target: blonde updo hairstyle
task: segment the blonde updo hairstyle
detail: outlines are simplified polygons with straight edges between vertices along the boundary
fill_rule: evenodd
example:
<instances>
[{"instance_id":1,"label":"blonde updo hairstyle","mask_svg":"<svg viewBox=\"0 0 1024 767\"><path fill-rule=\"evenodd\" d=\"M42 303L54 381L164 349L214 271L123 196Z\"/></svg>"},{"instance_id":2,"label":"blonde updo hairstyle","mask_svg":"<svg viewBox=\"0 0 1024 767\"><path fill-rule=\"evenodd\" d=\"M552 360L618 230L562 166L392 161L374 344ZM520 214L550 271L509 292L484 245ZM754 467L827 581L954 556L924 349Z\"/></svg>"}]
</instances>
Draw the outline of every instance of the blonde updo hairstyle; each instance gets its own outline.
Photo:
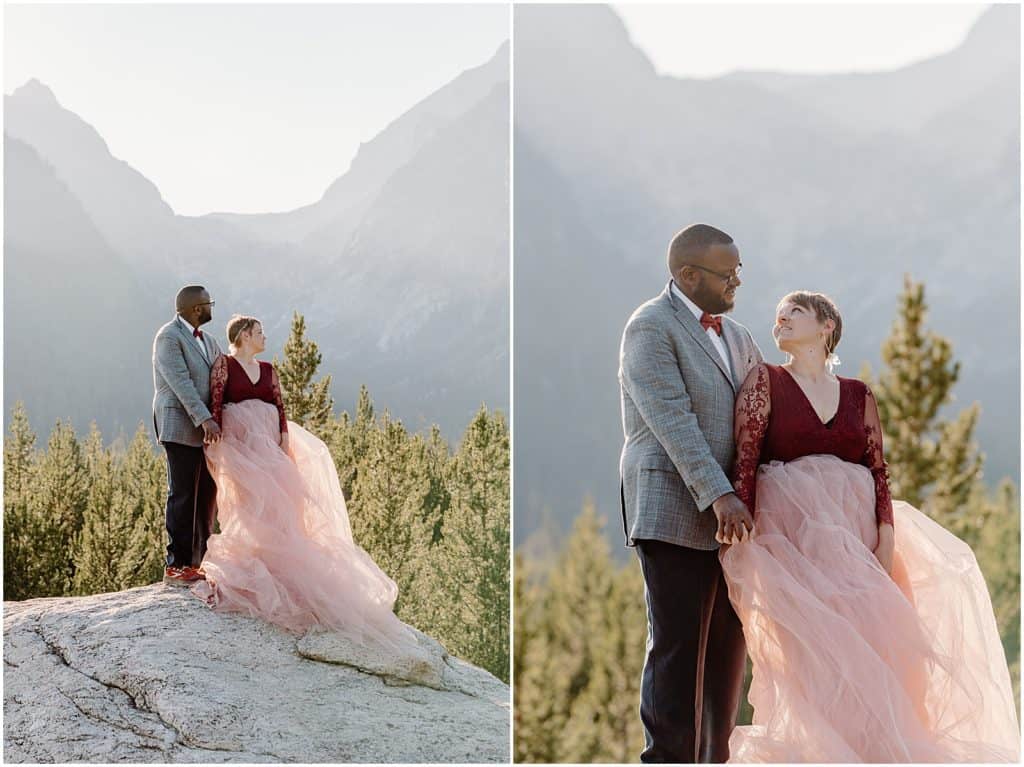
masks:
<instances>
[{"instance_id":1,"label":"blonde updo hairstyle","mask_svg":"<svg viewBox=\"0 0 1024 767\"><path fill-rule=\"evenodd\" d=\"M830 319L834 322L834 330L825 340L826 363L832 366L838 364L838 357L834 354L842 335L842 317L834 301L826 294L804 291L795 291L786 295L778 302L780 308L785 302L790 302L807 310L813 311L820 324Z\"/></svg>"},{"instance_id":2,"label":"blonde updo hairstyle","mask_svg":"<svg viewBox=\"0 0 1024 767\"><path fill-rule=\"evenodd\" d=\"M242 333L250 329L260 322L256 317L234 314L227 324L226 332L231 352L237 351L238 346L237 343L239 338Z\"/></svg>"}]
</instances>

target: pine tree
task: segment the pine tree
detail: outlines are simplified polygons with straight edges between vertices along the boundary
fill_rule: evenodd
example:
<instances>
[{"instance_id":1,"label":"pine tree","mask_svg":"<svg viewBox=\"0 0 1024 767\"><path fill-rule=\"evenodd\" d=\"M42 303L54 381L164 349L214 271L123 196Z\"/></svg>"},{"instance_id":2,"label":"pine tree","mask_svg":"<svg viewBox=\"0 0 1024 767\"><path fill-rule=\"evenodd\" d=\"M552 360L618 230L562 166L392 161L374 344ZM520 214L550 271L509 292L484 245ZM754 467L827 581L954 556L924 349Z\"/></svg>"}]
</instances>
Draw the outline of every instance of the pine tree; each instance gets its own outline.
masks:
<instances>
[{"instance_id":1,"label":"pine tree","mask_svg":"<svg viewBox=\"0 0 1024 767\"><path fill-rule=\"evenodd\" d=\"M515 620L514 729L516 762L554 763L558 761L559 748L568 706L564 685L554 686L552 682L565 659L555 651L555 630L549 615L553 609L547 578L550 572L538 571L531 561L517 555L516 566Z\"/></svg>"},{"instance_id":2,"label":"pine tree","mask_svg":"<svg viewBox=\"0 0 1024 767\"><path fill-rule=\"evenodd\" d=\"M363 464L369 452L370 434L374 427L374 407L366 385L361 385L354 418L350 418L347 412L343 412L336 422L330 437L329 444L345 497L351 498L359 466Z\"/></svg>"},{"instance_id":3,"label":"pine tree","mask_svg":"<svg viewBox=\"0 0 1024 767\"><path fill-rule=\"evenodd\" d=\"M441 540L444 524L451 504L452 496L449 486L452 466L452 459L448 445L441 434L440 428L435 423L431 429L425 444L430 489L426 501L430 516L436 520L431 543L436 546ZM488 471L493 471L495 467L489 467Z\"/></svg>"},{"instance_id":4,"label":"pine tree","mask_svg":"<svg viewBox=\"0 0 1024 767\"><path fill-rule=\"evenodd\" d=\"M30 561L37 556L37 541L29 506L30 498L34 484L35 465L38 459L35 451L36 436L31 428L23 403L19 401L15 404L10 422L8 435L4 445L4 590L5 600L19 600L32 596L23 575L30 570Z\"/></svg>"},{"instance_id":5,"label":"pine tree","mask_svg":"<svg viewBox=\"0 0 1024 767\"><path fill-rule=\"evenodd\" d=\"M364 383L360 388L357 402L355 422L364 429L369 429L374 424L375 418L375 412L374 405L367 388Z\"/></svg>"},{"instance_id":6,"label":"pine tree","mask_svg":"<svg viewBox=\"0 0 1024 767\"><path fill-rule=\"evenodd\" d=\"M596 606L599 613L600 627L590 638L591 667L586 685L572 702L563 745L563 758L587 762L627 762L635 760L643 746L643 734L637 711L646 629L646 612L643 600L643 585L636 562L621 568L612 568L612 579L605 600Z\"/></svg>"},{"instance_id":7,"label":"pine tree","mask_svg":"<svg viewBox=\"0 0 1024 767\"><path fill-rule=\"evenodd\" d=\"M60 596L69 592L74 580L73 541L81 528L89 493L89 477L82 451L71 425L57 421L34 476L35 487L29 502L31 540L36 556L27 562L27 570L21 575L27 591L31 596Z\"/></svg>"},{"instance_id":8,"label":"pine tree","mask_svg":"<svg viewBox=\"0 0 1024 767\"><path fill-rule=\"evenodd\" d=\"M589 501L574 523L574 530L552 563L542 565L517 553L515 571L515 758L517 762L634 762L643 746L643 732L637 709L646 642L646 609L641 571L634 557L620 567L612 558L601 521Z\"/></svg>"},{"instance_id":9,"label":"pine tree","mask_svg":"<svg viewBox=\"0 0 1024 767\"><path fill-rule=\"evenodd\" d=\"M30 491L32 465L35 454L36 436L31 428L23 402L17 401L13 409L9 427L9 433L4 445L4 496L6 500L12 497L19 497Z\"/></svg>"},{"instance_id":10,"label":"pine tree","mask_svg":"<svg viewBox=\"0 0 1024 767\"><path fill-rule=\"evenodd\" d=\"M980 483L984 458L971 438L980 413L979 403L973 403L970 407L960 413L955 420L939 425L936 460L937 470L933 489L925 503L925 510L934 518L949 527L954 533L963 537L972 523L968 506L968 502L975 489Z\"/></svg>"},{"instance_id":11,"label":"pine tree","mask_svg":"<svg viewBox=\"0 0 1024 767\"><path fill-rule=\"evenodd\" d=\"M120 501L119 474L114 455L104 448L101 434L93 422L85 446L85 463L88 473L87 499L81 529L75 534L72 548L74 563L73 590L75 594L84 595L119 590L118 564L130 540L131 524Z\"/></svg>"},{"instance_id":12,"label":"pine tree","mask_svg":"<svg viewBox=\"0 0 1024 767\"><path fill-rule=\"evenodd\" d=\"M959 377L960 364L954 361L950 342L925 327L927 308L922 284L915 283L907 276L900 300L899 314L890 335L881 348L885 368L872 386L877 401L884 435L884 448L890 471L893 496L907 501L924 511L971 546L986 577L1015 686L1019 688L1019 504L1013 484L1005 483L991 501L981 483L983 459L971 437L981 410L976 402L949 421L938 418L941 407L952 400L952 390Z\"/></svg>"},{"instance_id":13,"label":"pine tree","mask_svg":"<svg viewBox=\"0 0 1024 767\"><path fill-rule=\"evenodd\" d=\"M450 509L444 520L438 570L451 608L444 613L448 620L440 628L451 652L490 671L507 682L509 678L509 493L509 437L501 414L491 414L482 406L468 427L452 464ZM426 501L432 504L437 490L432 482ZM439 451L438 434L433 434L434 452Z\"/></svg>"},{"instance_id":14,"label":"pine tree","mask_svg":"<svg viewBox=\"0 0 1024 767\"><path fill-rule=\"evenodd\" d=\"M640 688L647 640L647 615L642 572L638 561L633 557L619 571L616 576L613 593L608 612L609 620L610 651L607 656L611 671L610 697L606 703L607 715L612 736L609 742L612 759L616 761L634 761L644 746L644 734L638 709L641 692Z\"/></svg>"},{"instance_id":15,"label":"pine tree","mask_svg":"<svg viewBox=\"0 0 1024 767\"><path fill-rule=\"evenodd\" d=\"M481 413L467 432L461 463L451 456L448 445L435 425L426 436L412 435L386 411L378 419L368 390L362 386L353 418L344 412L336 422L330 446L346 497L355 539L396 582L400 590L395 609L400 618L437 637L451 652L508 679L508 435L503 421ZM480 536L495 535L493 519L485 530L478 529L481 508L500 508L504 550L494 561ZM461 499L457 522L452 516L456 497ZM500 562L500 573L490 566Z\"/></svg>"},{"instance_id":16,"label":"pine tree","mask_svg":"<svg viewBox=\"0 0 1024 767\"><path fill-rule=\"evenodd\" d=\"M369 552L379 567L395 581L399 589L396 611L402 619L426 631L429 618L416 596L423 583L418 577L424 570L429 553L434 521L424 519L424 500L431 489L421 442L418 450L400 421L394 421L386 410L376 428L370 431L367 455L359 468L348 504L354 540Z\"/></svg>"},{"instance_id":17,"label":"pine tree","mask_svg":"<svg viewBox=\"0 0 1024 767\"><path fill-rule=\"evenodd\" d=\"M952 523L955 512L963 504L980 475L982 459L970 441L978 413L976 404L951 423L938 419L940 408L952 400L952 389L959 377L960 363L953 360L952 347L948 340L925 328L927 309L923 284L913 282L908 274L905 279L897 320L882 347L883 371L871 386L877 402L883 431L885 453L890 469L890 482L893 495L929 512L942 523ZM865 380L870 380L870 370L865 370Z\"/></svg>"},{"instance_id":18,"label":"pine tree","mask_svg":"<svg viewBox=\"0 0 1024 767\"><path fill-rule=\"evenodd\" d=\"M331 375L326 376L318 381L313 381L322 359L317 343L305 337L305 321L303 315L294 312L290 335L284 347L284 358L281 363L274 357L274 365L278 373L287 415L289 419L303 426L323 439L332 423L333 400L330 394Z\"/></svg>"},{"instance_id":19,"label":"pine tree","mask_svg":"<svg viewBox=\"0 0 1024 767\"><path fill-rule=\"evenodd\" d=\"M526 707L520 698L529 691L524 682L524 676L527 670L528 653L538 638L538 595L539 591L532 565L518 550L514 555L513 580L514 599L513 630L513 698L515 702L513 729L515 735L513 747L513 763L533 761L529 732L526 726Z\"/></svg>"},{"instance_id":20,"label":"pine tree","mask_svg":"<svg viewBox=\"0 0 1024 767\"><path fill-rule=\"evenodd\" d=\"M612 592L614 573L608 541L603 533L604 521L598 518L592 503L588 502L574 524L573 532L549 579L549 620L551 624L551 654L560 660L549 686L556 698L565 701L561 725L563 732L556 753L558 762L587 762L592 760L596 753L593 714L586 693L598 674L598 669L606 662L597 639L604 628L604 611Z\"/></svg>"},{"instance_id":21,"label":"pine tree","mask_svg":"<svg viewBox=\"0 0 1024 767\"><path fill-rule=\"evenodd\" d=\"M166 539L165 525L166 469L165 459L155 452L144 425L140 424L121 463L119 472L120 502L131 524L129 542L120 559L118 570L118 581L122 589L159 582L164 567Z\"/></svg>"}]
</instances>

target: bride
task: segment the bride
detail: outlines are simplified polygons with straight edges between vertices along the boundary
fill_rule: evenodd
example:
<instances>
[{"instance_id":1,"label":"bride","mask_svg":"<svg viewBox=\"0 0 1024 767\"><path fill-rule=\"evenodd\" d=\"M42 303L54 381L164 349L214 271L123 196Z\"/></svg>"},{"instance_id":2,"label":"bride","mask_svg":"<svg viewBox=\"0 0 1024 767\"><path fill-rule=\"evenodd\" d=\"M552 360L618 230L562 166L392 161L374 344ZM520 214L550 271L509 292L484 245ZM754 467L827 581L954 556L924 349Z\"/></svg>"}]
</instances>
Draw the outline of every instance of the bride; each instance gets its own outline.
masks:
<instances>
[{"instance_id":1,"label":"bride","mask_svg":"<svg viewBox=\"0 0 1024 767\"><path fill-rule=\"evenodd\" d=\"M286 417L277 373L271 364L254 358L265 349L266 338L257 318L235 315L226 326L231 354L218 357L211 371L212 415L221 428L221 435L206 446L206 460L217 487L219 534L211 536L203 563L205 578L191 590L215 608L261 618L297 633L318 625L345 634L364 644L371 641L395 647L416 645L414 635L392 612L398 587L353 540L345 503L333 460L325 443Z\"/></svg>"},{"instance_id":2,"label":"bride","mask_svg":"<svg viewBox=\"0 0 1024 767\"><path fill-rule=\"evenodd\" d=\"M773 333L778 348L789 355L786 365L759 364L747 377L736 400L736 458L733 480L737 494L755 514L755 535L724 548L721 558L731 600L741 621L754 670L749 699L754 709L753 726L736 728L729 742L733 762L1017 762L1020 738L1009 675L984 579L968 546L907 503L890 500L877 405L868 387L859 380L835 376L830 372L843 324L838 310L826 295L796 291L780 301Z\"/></svg>"}]
</instances>

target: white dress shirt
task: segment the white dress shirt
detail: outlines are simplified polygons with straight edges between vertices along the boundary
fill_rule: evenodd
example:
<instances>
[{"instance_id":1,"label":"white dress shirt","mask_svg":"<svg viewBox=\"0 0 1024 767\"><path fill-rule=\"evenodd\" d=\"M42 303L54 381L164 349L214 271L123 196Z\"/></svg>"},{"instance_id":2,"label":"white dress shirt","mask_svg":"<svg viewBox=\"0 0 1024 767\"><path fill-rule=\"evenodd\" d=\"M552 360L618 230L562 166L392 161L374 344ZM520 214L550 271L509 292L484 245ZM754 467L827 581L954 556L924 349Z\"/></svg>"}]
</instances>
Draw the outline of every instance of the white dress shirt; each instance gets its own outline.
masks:
<instances>
[{"instance_id":1,"label":"white dress shirt","mask_svg":"<svg viewBox=\"0 0 1024 767\"><path fill-rule=\"evenodd\" d=\"M200 349L204 357L209 361L209 359L204 341L198 337L194 335L194 329L180 314L176 317L181 323L188 334L192 335L193 339Z\"/></svg>"},{"instance_id":2,"label":"white dress shirt","mask_svg":"<svg viewBox=\"0 0 1024 767\"><path fill-rule=\"evenodd\" d=\"M709 327L705 331L724 363L727 370L732 377L732 370L727 349L721 337L713 329ZM704 312L680 290L673 280L671 287L672 292L676 297L680 298L693 314L698 321Z\"/></svg>"}]
</instances>

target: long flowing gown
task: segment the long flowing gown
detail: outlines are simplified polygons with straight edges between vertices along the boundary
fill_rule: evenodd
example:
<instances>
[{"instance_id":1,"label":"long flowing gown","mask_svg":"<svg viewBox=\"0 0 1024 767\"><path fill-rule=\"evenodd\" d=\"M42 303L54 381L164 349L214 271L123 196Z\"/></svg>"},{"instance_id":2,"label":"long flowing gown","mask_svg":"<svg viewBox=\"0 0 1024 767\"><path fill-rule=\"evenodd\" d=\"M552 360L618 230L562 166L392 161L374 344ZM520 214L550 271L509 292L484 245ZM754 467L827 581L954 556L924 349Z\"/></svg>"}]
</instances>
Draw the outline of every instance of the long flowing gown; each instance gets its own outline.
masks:
<instances>
[{"instance_id":1,"label":"long flowing gown","mask_svg":"<svg viewBox=\"0 0 1024 767\"><path fill-rule=\"evenodd\" d=\"M217 486L217 503L220 532L210 538L203 566L207 579L193 587L193 592L217 609L258 617L298 633L317 626L337 631L362 644L375 643L399 650L416 646L415 635L392 613L398 587L353 540L343 492L327 445L299 425L286 419L277 373L269 363L260 362L260 375L255 383L234 357L220 356L211 373L212 415L222 428L222 440L206 448L206 461ZM282 431L289 434L288 454L279 446Z\"/></svg>"},{"instance_id":2,"label":"long flowing gown","mask_svg":"<svg viewBox=\"0 0 1024 767\"><path fill-rule=\"evenodd\" d=\"M730 597L742 623L754 673L749 697L754 710L752 726L737 727L730 740L731 762L1018 762L1020 737L1008 669L985 583L970 547L910 505L890 498L877 407L869 388L856 379L840 378L840 401L836 415L824 424L786 368L762 364L751 372L739 393L736 412L737 460L733 478L737 494L755 513L755 536L721 554ZM880 521L894 522L896 543L894 571L890 578L874 556Z\"/></svg>"}]
</instances>

